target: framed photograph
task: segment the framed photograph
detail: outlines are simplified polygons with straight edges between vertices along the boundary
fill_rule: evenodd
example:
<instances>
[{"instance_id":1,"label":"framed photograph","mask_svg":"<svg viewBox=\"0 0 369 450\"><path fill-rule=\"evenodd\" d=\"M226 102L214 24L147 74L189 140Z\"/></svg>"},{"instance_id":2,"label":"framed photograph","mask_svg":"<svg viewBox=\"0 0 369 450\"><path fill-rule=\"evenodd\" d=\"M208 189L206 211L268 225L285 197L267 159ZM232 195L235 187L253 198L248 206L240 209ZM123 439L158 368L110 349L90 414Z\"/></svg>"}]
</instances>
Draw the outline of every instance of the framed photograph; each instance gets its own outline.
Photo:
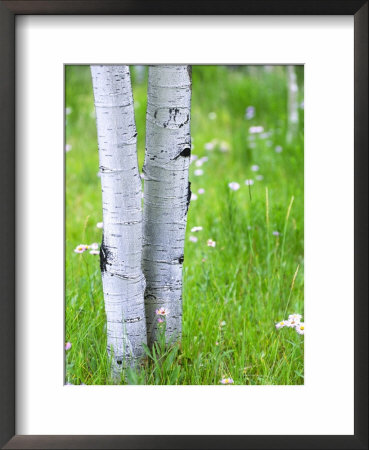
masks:
<instances>
[{"instance_id":1,"label":"framed photograph","mask_svg":"<svg viewBox=\"0 0 369 450\"><path fill-rule=\"evenodd\" d=\"M0 444L7 448L367 448L367 233L368 5L366 1L280 2L267 1L224 4L154 4L92 1L0 1L0 69L2 173L2 218L1 323Z\"/></svg>"}]
</instances>

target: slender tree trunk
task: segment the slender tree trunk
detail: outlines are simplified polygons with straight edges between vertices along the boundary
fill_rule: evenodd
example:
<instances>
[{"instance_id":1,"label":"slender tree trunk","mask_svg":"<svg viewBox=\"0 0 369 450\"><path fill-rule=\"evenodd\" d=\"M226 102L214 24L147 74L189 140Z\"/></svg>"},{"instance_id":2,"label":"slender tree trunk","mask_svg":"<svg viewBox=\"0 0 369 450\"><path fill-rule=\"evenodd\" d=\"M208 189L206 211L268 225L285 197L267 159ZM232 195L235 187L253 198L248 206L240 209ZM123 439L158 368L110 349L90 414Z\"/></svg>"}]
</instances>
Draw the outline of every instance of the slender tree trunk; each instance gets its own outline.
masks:
<instances>
[{"instance_id":1,"label":"slender tree trunk","mask_svg":"<svg viewBox=\"0 0 369 450\"><path fill-rule=\"evenodd\" d=\"M113 361L113 375L119 375L123 366L133 366L138 358L143 354L143 344L147 342L144 303L145 280L141 269L142 255L142 206L141 182L138 167L136 143L137 139L129 66L105 66L91 66L96 113L102 192L103 214L103 236L100 254L100 259L107 324L107 350Z\"/></svg>"},{"instance_id":2,"label":"slender tree trunk","mask_svg":"<svg viewBox=\"0 0 369 450\"><path fill-rule=\"evenodd\" d=\"M144 168L144 225L143 268L147 284L145 294L145 301L148 342L151 346L157 338L158 328L156 310L162 307L169 313L165 316L166 324L166 341L169 342L180 338L182 321L182 266L184 258L184 244L187 215L191 193L188 175L191 147L190 123L191 87L191 67L182 65L164 66L149 66L146 138L146 150Z\"/></svg>"},{"instance_id":3,"label":"slender tree trunk","mask_svg":"<svg viewBox=\"0 0 369 450\"><path fill-rule=\"evenodd\" d=\"M287 142L291 143L293 138L296 136L298 128L298 90L297 79L295 70L295 66L287 66L288 80L288 119Z\"/></svg>"}]
</instances>

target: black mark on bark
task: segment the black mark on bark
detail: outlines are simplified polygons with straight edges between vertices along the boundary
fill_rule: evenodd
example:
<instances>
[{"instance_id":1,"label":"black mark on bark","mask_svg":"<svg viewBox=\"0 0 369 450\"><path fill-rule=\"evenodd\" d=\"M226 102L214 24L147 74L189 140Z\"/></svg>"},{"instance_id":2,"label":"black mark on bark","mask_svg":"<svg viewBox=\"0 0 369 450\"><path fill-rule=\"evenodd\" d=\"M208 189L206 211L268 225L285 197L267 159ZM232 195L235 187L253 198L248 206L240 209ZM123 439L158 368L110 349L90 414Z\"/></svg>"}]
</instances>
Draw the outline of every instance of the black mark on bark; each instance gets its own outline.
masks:
<instances>
[{"instance_id":1,"label":"black mark on bark","mask_svg":"<svg viewBox=\"0 0 369 450\"><path fill-rule=\"evenodd\" d=\"M191 154L191 149L192 148L188 147L184 149L183 149L181 153L180 152L180 156L187 157L189 157Z\"/></svg>"},{"instance_id":2,"label":"black mark on bark","mask_svg":"<svg viewBox=\"0 0 369 450\"><path fill-rule=\"evenodd\" d=\"M187 66L188 75L190 79L191 82L192 80L192 66L190 65Z\"/></svg>"},{"instance_id":3,"label":"black mark on bark","mask_svg":"<svg viewBox=\"0 0 369 450\"><path fill-rule=\"evenodd\" d=\"M193 66L189 65L188 64L187 69L190 82L190 86L189 88L191 93L192 91L192 67Z\"/></svg>"},{"instance_id":4,"label":"black mark on bark","mask_svg":"<svg viewBox=\"0 0 369 450\"><path fill-rule=\"evenodd\" d=\"M187 214L190 203L191 197L191 182L188 182L187 199L186 209L186 213L184 214Z\"/></svg>"},{"instance_id":5,"label":"black mark on bark","mask_svg":"<svg viewBox=\"0 0 369 450\"><path fill-rule=\"evenodd\" d=\"M109 251L106 247L104 241L104 236L103 234L102 241L100 248L100 265L101 273L105 272L106 270L106 265L109 264L108 260L110 256L110 252Z\"/></svg>"},{"instance_id":6,"label":"black mark on bark","mask_svg":"<svg viewBox=\"0 0 369 450\"><path fill-rule=\"evenodd\" d=\"M137 317L133 318L129 318L124 320L125 323L132 323L140 321L141 319L140 317Z\"/></svg>"}]
</instances>

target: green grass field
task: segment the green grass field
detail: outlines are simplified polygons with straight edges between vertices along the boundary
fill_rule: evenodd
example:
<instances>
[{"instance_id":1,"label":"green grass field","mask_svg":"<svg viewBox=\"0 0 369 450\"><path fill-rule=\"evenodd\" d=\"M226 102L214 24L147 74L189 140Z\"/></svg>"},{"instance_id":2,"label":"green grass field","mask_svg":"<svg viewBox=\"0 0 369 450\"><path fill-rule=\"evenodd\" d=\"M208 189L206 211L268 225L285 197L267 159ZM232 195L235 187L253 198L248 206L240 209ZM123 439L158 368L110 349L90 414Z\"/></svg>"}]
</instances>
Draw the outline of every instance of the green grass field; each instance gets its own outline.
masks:
<instances>
[{"instance_id":1,"label":"green grass field","mask_svg":"<svg viewBox=\"0 0 369 450\"><path fill-rule=\"evenodd\" d=\"M193 138L193 155L209 158L200 166L195 160L190 167L191 191L198 196L190 202L186 235L183 288L183 334L181 344L151 353L136 371L129 369L124 375L122 383L139 384L218 384L223 377L231 377L237 385L292 385L304 383L304 337L291 328L276 329L275 324L293 313L303 314L304 300L304 172L303 109L299 107L299 131L290 144L286 143L287 123L287 81L286 68L203 66L193 66L191 133ZM66 66L66 75L66 162L66 260L65 339L73 345L66 353L66 384L112 384L106 352L105 315L98 255L78 254L73 251L78 244L100 243L102 232L96 225L102 217L97 141L91 80L89 66ZM147 77L132 68L140 170L144 159ZM299 105L303 100L303 67L297 67ZM255 117L246 120L245 111L248 106L255 106ZM251 134L248 130L253 126L263 126L264 132ZM234 191L227 185L231 182L239 182L240 190ZM190 233L193 226L204 227L200 232ZM207 246L208 238L217 242L215 247ZM252 179L255 184L245 185L246 179ZM198 238L197 242L190 241L190 235ZM195 175L196 170L204 170L202 175Z\"/></svg>"}]
</instances>

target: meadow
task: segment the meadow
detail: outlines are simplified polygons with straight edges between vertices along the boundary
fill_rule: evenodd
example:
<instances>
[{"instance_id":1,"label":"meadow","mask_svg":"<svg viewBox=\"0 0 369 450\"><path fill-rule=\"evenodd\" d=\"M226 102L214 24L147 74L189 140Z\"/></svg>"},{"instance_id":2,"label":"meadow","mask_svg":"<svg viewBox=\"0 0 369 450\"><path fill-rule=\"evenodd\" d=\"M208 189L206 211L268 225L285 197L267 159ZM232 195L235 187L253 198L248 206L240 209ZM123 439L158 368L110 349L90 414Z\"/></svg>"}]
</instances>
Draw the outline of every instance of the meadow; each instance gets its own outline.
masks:
<instances>
[{"instance_id":1,"label":"meadow","mask_svg":"<svg viewBox=\"0 0 369 450\"><path fill-rule=\"evenodd\" d=\"M293 313L304 314L304 152L303 67L296 67L298 85L299 123L297 132L288 141L288 88L286 67L240 66L193 66L191 131L193 143L190 171L192 197L188 214L183 275L183 334L181 342L169 348L162 346L155 351L149 351L137 370L127 369L121 383L138 384L159 384L214 385L227 378L240 385L299 385L304 383L304 336L289 327L277 329L275 325ZM102 221L101 196L96 129L92 88L89 66L66 66L65 81L66 129L65 177L66 198L65 287L65 341L71 344L65 352L65 382L71 384L112 384L106 350L105 316L98 254L73 252L78 244L101 243L102 230L96 226ZM138 133L138 155L140 169L144 160L147 69L131 67L131 71ZM215 246L208 246L209 239L215 242ZM201 231L191 231L195 227L202 227Z\"/></svg>"}]
</instances>

